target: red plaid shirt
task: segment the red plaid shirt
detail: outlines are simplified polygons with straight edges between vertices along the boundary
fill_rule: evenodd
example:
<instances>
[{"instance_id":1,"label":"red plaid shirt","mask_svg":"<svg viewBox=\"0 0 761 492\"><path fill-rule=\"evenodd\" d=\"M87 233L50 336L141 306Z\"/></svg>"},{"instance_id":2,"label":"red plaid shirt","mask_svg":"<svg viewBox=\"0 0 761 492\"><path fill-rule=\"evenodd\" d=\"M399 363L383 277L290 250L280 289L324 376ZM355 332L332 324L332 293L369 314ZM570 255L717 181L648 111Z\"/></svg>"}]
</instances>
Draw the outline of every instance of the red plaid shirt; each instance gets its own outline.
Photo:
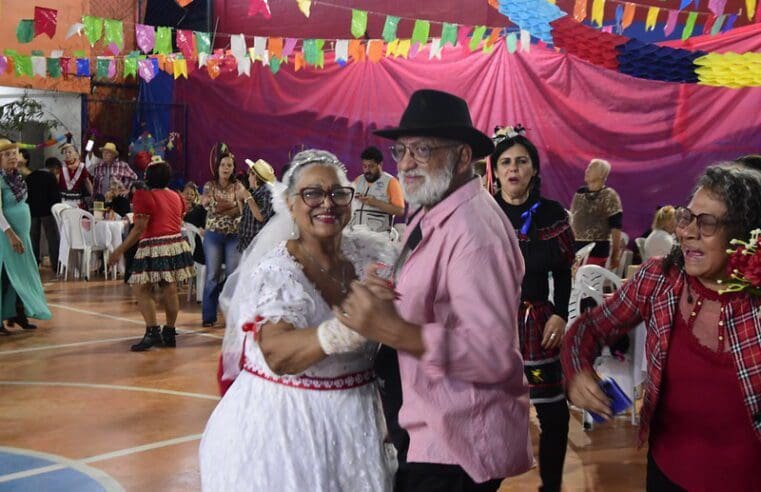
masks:
<instances>
[{"instance_id":1,"label":"red plaid shirt","mask_svg":"<svg viewBox=\"0 0 761 492\"><path fill-rule=\"evenodd\" d=\"M650 422L658 401L664 367L669 347L670 334L678 308L678 303L686 278L685 272L673 270L667 274L663 272L662 259L652 259L644 264L638 273L601 306L581 316L573 325L567 334L561 355L566 380L570 381L579 372L586 369L592 370L593 361L600 352L603 346L616 340L643 321L646 325L646 352L648 359L648 375L641 414L641 425L639 435L639 446L645 442ZM723 308L720 322L724 323L749 418L757 436L761 440L761 299L748 295L734 295L722 300Z\"/></svg>"}]
</instances>

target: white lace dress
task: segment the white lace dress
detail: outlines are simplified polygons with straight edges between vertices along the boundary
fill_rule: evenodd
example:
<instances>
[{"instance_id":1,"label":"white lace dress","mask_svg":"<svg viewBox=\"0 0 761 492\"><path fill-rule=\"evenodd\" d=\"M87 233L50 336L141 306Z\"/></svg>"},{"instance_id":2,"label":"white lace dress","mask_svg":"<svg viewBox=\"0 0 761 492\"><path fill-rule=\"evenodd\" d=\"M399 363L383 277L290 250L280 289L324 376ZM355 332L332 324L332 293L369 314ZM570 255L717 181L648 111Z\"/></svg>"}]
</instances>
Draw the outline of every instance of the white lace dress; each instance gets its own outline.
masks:
<instances>
[{"instance_id":1,"label":"white lace dress","mask_svg":"<svg viewBox=\"0 0 761 492\"><path fill-rule=\"evenodd\" d=\"M382 409L372 369L377 344L367 343L363 349L352 353L330 356L298 375L278 376L270 370L254 338L255 326L249 323L242 328L250 331L245 335L244 367L209 419L200 446L200 464L203 491L322 491L326 492L391 491L396 467L396 457L392 446L383 442L386 432ZM294 258L289 255L283 242L264 257L253 272L245 272L240 285L246 285L249 299L243 304L248 314L239 318L264 322L286 321L298 328L315 327L334 315ZM373 260L356 241L344 238L342 249L359 274Z\"/></svg>"}]
</instances>

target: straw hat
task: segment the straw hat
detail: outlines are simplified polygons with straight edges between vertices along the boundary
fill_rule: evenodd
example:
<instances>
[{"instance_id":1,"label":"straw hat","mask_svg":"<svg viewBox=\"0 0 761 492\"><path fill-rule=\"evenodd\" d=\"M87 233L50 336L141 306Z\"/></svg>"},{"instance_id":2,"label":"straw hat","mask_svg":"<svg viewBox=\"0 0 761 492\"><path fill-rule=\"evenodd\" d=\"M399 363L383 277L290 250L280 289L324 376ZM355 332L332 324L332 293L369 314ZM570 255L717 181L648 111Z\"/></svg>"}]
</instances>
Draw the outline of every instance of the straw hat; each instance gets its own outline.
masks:
<instances>
[{"instance_id":1,"label":"straw hat","mask_svg":"<svg viewBox=\"0 0 761 492\"><path fill-rule=\"evenodd\" d=\"M74 150L78 152L77 148L71 143L65 143L59 147L61 153L63 154L66 149L70 147L74 149Z\"/></svg>"},{"instance_id":2,"label":"straw hat","mask_svg":"<svg viewBox=\"0 0 761 492\"><path fill-rule=\"evenodd\" d=\"M151 158L150 162L147 164L146 169L151 166L157 164L166 163L166 161L161 156L157 155L153 155Z\"/></svg>"},{"instance_id":3,"label":"straw hat","mask_svg":"<svg viewBox=\"0 0 761 492\"><path fill-rule=\"evenodd\" d=\"M246 164L248 165L250 169L254 171L258 177L267 182L270 183L274 182L276 179L274 170L270 164L262 159L258 159L255 163L249 159L245 159Z\"/></svg>"},{"instance_id":4,"label":"straw hat","mask_svg":"<svg viewBox=\"0 0 761 492\"><path fill-rule=\"evenodd\" d=\"M116 155L118 156L119 154L118 152L115 144L111 142L107 142L104 146L100 148L101 153L104 151L108 151L112 152Z\"/></svg>"},{"instance_id":5,"label":"straw hat","mask_svg":"<svg viewBox=\"0 0 761 492\"><path fill-rule=\"evenodd\" d=\"M13 148L19 148L19 145L5 138L0 138L0 152Z\"/></svg>"}]
</instances>

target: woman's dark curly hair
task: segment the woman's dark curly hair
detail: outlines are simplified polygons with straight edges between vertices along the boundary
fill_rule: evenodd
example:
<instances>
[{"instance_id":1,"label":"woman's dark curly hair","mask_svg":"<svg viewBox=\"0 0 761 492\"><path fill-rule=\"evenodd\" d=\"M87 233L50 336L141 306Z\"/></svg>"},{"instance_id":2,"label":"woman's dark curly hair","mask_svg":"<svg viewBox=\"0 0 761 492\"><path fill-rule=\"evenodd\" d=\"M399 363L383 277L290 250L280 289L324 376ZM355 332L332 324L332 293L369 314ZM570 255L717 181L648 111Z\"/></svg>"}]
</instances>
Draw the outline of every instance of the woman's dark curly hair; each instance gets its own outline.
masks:
<instances>
[{"instance_id":1,"label":"woman's dark curly hair","mask_svg":"<svg viewBox=\"0 0 761 492\"><path fill-rule=\"evenodd\" d=\"M537 198L539 197L541 184L540 169L540 160L538 151L535 145L526 137L522 135L515 136L506 138L497 144L494 151L491 156L490 161L493 174L496 177L497 161L501 155L510 148L516 145L520 145L525 148L531 160L533 169L536 171L536 174L532 179L530 183L530 196Z\"/></svg>"},{"instance_id":2,"label":"woman's dark curly hair","mask_svg":"<svg viewBox=\"0 0 761 492\"><path fill-rule=\"evenodd\" d=\"M752 170L731 167L731 163L716 163L708 167L698 181L695 191L700 188L705 190L724 203L727 209L727 213L722 219L726 221L728 244L730 239L738 239L747 240L752 230L761 228L761 174ZM684 258L680 247L676 245L669 255L664 260L664 270L668 271L671 267L684 268Z\"/></svg>"}]
</instances>

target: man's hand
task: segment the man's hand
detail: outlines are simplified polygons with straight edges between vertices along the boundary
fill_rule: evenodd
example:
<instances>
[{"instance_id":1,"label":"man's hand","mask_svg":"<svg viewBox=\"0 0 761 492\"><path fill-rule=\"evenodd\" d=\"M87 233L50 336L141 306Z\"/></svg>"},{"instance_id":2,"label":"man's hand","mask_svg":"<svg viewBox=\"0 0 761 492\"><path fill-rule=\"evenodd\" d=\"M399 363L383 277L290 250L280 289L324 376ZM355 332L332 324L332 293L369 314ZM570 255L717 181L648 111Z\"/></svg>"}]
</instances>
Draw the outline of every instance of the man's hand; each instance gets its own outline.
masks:
<instances>
[{"instance_id":1,"label":"man's hand","mask_svg":"<svg viewBox=\"0 0 761 492\"><path fill-rule=\"evenodd\" d=\"M393 325L394 321L402 321L393 303L393 291L385 286L374 283L369 286L356 281L352 285L350 294L344 301L341 307L334 308L337 317L344 324L369 339L378 340L380 334L383 330L383 325Z\"/></svg>"},{"instance_id":2,"label":"man's hand","mask_svg":"<svg viewBox=\"0 0 761 492\"><path fill-rule=\"evenodd\" d=\"M23 254L25 250L23 243L13 230L9 227L5 232L6 235L14 251L19 254Z\"/></svg>"}]
</instances>

